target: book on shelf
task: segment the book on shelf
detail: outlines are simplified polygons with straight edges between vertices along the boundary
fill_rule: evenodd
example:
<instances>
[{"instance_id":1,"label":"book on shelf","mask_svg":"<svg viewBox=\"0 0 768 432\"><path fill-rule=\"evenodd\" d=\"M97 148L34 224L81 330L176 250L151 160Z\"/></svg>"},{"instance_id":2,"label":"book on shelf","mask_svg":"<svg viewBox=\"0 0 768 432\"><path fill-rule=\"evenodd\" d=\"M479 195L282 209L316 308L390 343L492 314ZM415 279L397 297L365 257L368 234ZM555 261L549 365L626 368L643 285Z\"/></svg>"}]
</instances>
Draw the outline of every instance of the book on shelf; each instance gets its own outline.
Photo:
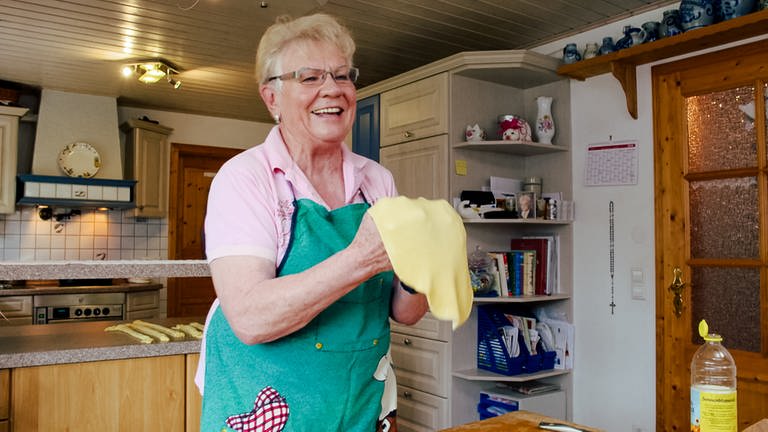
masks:
<instances>
[{"instance_id":1,"label":"book on shelf","mask_svg":"<svg viewBox=\"0 0 768 432\"><path fill-rule=\"evenodd\" d=\"M531 250L514 250L507 253L507 261L509 265L510 278L509 291L511 296L529 296L534 295L535 256L535 251Z\"/></svg>"},{"instance_id":2,"label":"book on shelf","mask_svg":"<svg viewBox=\"0 0 768 432\"><path fill-rule=\"evenodd\" d=\"M499 295L502 297L506 297L510 295L509 288L509 272L506 253L502 252L490 252L490 255L494 258L498 274Z\"/></svg>"},{"instance_id":3,"label":"book on shelf","mask_svg":"<svg viewBox=\"0 0 768 432\"><path fill-rule=\"evenodd\" d=\"M548 251L548 240L540 238L512 238L510 241L511 248L517 250L531 250L535 251L534 256L533 293L527 294L524 289L525 295L547 295L547 267L546 262L549 256Z\"/></svg>"},{"instance_id":4,"label":"book on shelf","mask_svg":"<svg viewBox=\"0 0 768 432\"><path fill-rule=\"evenodd\" d=\"M523 239L544 239L547 243L547 256L545 260L546 288L545 293L548 295L555 294L560 292L559 281L560 266L559 255L559 234L549 233L551 234L546 234L531 236L524 236Z\"/></svg>"}]
</instances>

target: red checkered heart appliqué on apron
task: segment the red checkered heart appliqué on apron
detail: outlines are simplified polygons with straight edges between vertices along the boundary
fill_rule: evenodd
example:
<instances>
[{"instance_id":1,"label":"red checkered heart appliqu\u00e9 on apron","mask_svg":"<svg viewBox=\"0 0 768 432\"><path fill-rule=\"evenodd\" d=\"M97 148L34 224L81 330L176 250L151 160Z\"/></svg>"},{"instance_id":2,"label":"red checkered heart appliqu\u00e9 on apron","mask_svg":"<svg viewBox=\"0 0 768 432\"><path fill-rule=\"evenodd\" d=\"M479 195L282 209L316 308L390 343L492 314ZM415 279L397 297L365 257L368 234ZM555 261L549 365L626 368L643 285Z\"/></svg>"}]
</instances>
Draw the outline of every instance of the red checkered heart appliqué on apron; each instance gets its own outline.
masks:
<instances>
[{"instance_id":1,"label":"red checkered heart appliqu\u00e9 on apron","mask_svg":"<svg viewBox=\"0 0 768 432\"><path fill-rule=\"evenodd\" d=\"M249 412L228 417L226 421L227 426L237 431L250 432L279 432L283 430L288 419L289 413L289 408L285 398L280 395L273 387L267 386L259 392L255 401L253 410Z\"/></svg>"}]
</instances>

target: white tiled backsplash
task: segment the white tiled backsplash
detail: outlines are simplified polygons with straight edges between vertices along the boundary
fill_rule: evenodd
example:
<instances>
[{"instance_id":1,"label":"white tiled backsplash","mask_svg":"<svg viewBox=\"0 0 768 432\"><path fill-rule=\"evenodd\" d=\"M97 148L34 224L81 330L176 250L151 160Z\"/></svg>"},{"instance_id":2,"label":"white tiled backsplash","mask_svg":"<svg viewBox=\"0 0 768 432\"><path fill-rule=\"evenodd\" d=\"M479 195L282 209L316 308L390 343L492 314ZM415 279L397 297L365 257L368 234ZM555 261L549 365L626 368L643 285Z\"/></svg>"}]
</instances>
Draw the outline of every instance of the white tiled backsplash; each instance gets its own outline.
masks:
<instances>
[{"instance_id":1,"label":"white tiled backsplash","mask_svg":"<svg viewBox=\"0 0 768 432\"><path fill-rule=\"evenodd\" d=\"M167 259L168 239L167 219L139 218L130 217L132 210L117 210L103 211L83 209L81 214L58 222L54 219L42 220L38 215L38 209L34 207L20 207L14 214L0 215L0 257L5 261L91 260L98 259L114 260L129 259Z\"/></svg>"}]
</instances>

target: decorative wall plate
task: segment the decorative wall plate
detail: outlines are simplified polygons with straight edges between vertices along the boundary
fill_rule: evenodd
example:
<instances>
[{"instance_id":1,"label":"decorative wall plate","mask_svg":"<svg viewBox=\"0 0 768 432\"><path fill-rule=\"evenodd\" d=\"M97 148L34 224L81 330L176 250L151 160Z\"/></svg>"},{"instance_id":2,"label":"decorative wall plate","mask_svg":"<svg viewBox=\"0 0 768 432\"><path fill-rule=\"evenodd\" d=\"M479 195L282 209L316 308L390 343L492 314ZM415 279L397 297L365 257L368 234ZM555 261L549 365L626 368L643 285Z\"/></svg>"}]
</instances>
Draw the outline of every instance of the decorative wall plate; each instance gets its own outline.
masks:
<instances>
[{"instance_id":1,"label":"decorative wall plate","mask_svg":"<svg viewBox=\"0 0 768 432\"><path fill-rule=\"evenodd\" d=\"M78 177L91 178L97 173L101 166L101 161L100 156L94 147L87 143L83 142L75 142L64 147L60 153L58 159L58 166L70 177Z\"/></svg>"}]
</instances>

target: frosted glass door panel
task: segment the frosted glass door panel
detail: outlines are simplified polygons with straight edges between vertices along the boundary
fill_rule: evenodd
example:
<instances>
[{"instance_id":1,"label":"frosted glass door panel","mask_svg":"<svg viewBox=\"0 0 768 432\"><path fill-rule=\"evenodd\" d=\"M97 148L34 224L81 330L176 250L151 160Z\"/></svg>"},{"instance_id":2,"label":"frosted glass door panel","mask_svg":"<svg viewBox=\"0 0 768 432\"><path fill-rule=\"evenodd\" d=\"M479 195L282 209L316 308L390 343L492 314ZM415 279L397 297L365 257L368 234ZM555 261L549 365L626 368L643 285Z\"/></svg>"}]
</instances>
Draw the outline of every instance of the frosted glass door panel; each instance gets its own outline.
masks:
<instances>
[{"instance_id":1,"label":"frosted glass door panel","mask_svg":"<svg viewBox=\"0 0 768 432\"><path fill-rule=\"evenodd\" d=\"M754 100L754 86L743 87L686 98L686 113L688 122L689 172L697 172L752 167L756 167L756 135L754 125L740 107Z\"/></svg>"},{"instance_id":2,"label":"frosted glass door panel","mask_svg":"<svg viewBox=\"0 0 768 432\"><path fill-rule=\"evenodd\" d=\"M759 258L759 223L757 183L755 177L745 177L703 181L692 181L689 188L691 228L691 258Z\"/></svg>"},{"instance_id":3,"label":"frosted glass door panel","mask_svg":"<svg viewBox=\"0 0 768 432\"><path fill-rule=\"evenodd\" d=\"M760 276L758 268L735 267L701 267L693 269L691 290L692 312L692 328L697 328L700 319L706 319L710 329L714 329L723 336L725 345L730 349L736 349L759 353L761 345L760 312ZM695 346L701 343L701 339L696 332L692 332L692 342Z\"/></svg>"}]
</instances>

